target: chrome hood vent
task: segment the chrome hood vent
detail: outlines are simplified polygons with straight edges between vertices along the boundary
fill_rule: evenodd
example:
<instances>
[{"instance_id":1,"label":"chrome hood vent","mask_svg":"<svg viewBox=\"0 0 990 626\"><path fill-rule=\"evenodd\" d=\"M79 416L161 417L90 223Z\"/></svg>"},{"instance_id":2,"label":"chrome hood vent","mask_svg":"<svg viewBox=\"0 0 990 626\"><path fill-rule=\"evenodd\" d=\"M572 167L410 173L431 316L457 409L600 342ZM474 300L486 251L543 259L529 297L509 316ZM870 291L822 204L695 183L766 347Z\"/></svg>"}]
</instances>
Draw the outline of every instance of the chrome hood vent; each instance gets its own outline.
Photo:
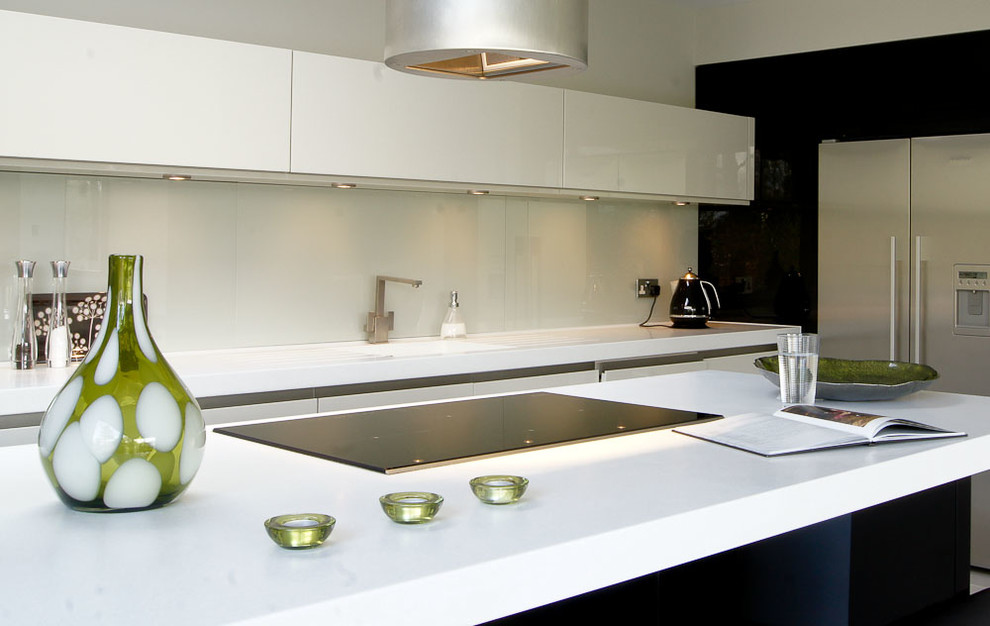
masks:
<instances>
[{"instance_id":1,"label":"chrome hood vent","mask_svg":"<svg viewBox=\"0 0 990 626\"><path fill-rule=\"evenodd\" d=\"M544 71L560 74L582 71L587 68L588 0L388 0L386 8L386 31L385 62L390 68L409 73L461 79L497 79Z\"/></svg>"}]
</instances>

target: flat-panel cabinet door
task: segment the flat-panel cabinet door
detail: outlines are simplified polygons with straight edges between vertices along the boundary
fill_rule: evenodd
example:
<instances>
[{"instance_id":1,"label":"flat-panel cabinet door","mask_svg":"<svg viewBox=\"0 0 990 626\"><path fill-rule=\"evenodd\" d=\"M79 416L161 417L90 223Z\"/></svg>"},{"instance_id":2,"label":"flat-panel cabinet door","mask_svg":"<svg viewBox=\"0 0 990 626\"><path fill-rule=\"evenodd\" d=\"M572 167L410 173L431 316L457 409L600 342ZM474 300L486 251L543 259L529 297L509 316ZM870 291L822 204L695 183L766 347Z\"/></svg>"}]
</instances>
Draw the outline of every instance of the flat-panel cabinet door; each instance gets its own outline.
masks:
<instances>
[{"instance_id":1,"label":"flat-panel cabinet door","mask_svg":"<svg viewBox=\"0 0 990 626\"><path fill-rule=\"evenodd\" d=\"M571 372L525 377L478 382L474 383L473 395L479 395L527 391L572 385L594 383L599 383L599 375L597 370L587 370L585 371Z\"/></svg>"},{"instance_id":2,"label":"flat-panel cabinet door","mask_svg":"<svg viewBox=\"0 0 990 626\"><path fill-rule=\"evenodd\" d=\"M374 407L378 407L417 402L425 402L468 397L474 394L473 383L462 383L364 393L336 396L330 396L318 398L318 412L341 411L346 411Z\"/></svg>"},{"instance_id":3,"label":"flat-panel cabinet door","mask_svg":"<svg viewBox=\"0 0 990 626\"><path fill-rule=\"evenodd\" d=\"M391 70L381 63L295 51L293 69L292 172L547 187L561 186L562 89L499 81L475 82L414 76Z\"/></svg>"},{"instance_id":4,"label":"flat-panel cabinet door","mask_svg":"<svg viewBox=\"0 0 990 626\"><path fill-rule=\"evenodd\" d=\"M4 66L0 104L0 146L1 156L220 168L288 171L291 51L279 49L5 11L0 11L0 62Z\"/></svg>"},{"instance_id":5,"label":"flat-panel cabinet door","mask_svg":"<svg viewBox=\"0 0 990 626\"><path fill-rule=\"evenodd\" d=\"M956 289L956 265L981 266L977 271L990 271L990 134L912 138L912 203L913 273L920 279L912 285L912 303L918 351L912 350L912 357L935 368L941 375L932 388L951 392L990 395L990 380L987 369L990 364L990 337L971 333L980 327L954 329L957 307L963 315L969 314L979 320L985 319L988 307L980 284L974 286L975 291Z\"/></svg>"},{"instance_id":6,"label":"flat-panel cabinet door","mask_svg":"<svg viewBox=\"0 0 990 626\"><path fill-rule=\"evenodd\" d=\"M686 372L699 371L706 369L706 365L703 360L686 362L629 368L611 369L607 369L602 372L601 377L602 382L606 382L680 373Z\"/></svg>"},{"instance_id":7,"label":"flat-panel cabinet door","mask_svg":"<svg viewBox=\"0 0 990 626\"><path fill-rule=\"evenodd\" d=\"M564 188L601 190L738 200L753 200L754 119L681 107L568 90L565 94L564 117Z\"/></svg>"},{"instance_id":8,"label":"flat-panel cabinet door","mask_svg":"<svg viewBox=\"0 0 990 626\"><path fill-rule=\"evenodd\" d=\"M819 325L821 355L829 357L853 359L908 360L910 253L909 233L911 202L911 140L894 140L821 144L819 148Z\"/></svg>"},{"instance_id":9,"label":"flat-panel cabinet door","mask_svg":"<svg viewBox=\"0 0 990 626\"><path fill-rule=\"evenodd\" d=\"M777 350L756 352L726 356L705 358L704 362L706 369L712 370L748 373L753 373L756 369L754 362L760 358L777 355Z\"/></svg>"},{"instance_id":10,"label":"flat-panel cabinet door","mask_svg":"<svg viewBox=\"0 0 990 626\"><path fill-rule=\"evenodd\" d=\"M282 417L296 416L314 413L318 412L318 402L316 398L308 398L295 400L270 402L246 405L239 405L202 409L202 415L206 424L211 425L224 423L267 420Z\"/></svg>"}]
</instances>

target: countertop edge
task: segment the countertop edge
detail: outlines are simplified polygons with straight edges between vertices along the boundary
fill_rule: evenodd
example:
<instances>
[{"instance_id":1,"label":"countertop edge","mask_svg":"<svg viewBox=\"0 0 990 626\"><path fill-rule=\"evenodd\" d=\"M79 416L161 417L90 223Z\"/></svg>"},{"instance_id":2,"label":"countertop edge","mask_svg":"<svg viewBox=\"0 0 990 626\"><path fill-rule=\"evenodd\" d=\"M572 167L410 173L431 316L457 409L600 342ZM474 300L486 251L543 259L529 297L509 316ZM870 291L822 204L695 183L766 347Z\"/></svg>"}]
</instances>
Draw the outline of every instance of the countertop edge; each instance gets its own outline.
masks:
<instances>
[{"instance_id":1,"label":"countertop edge","mask_svg":"<svg viewBox=\"0 0 990 626\"><path fill-rule=\"evenodd\" d=\"M713 322L713 328L687 331L658 330L673 335L629 340L595 337L617 330L635 330L635 325L546 331L547 335L565 335L572 342L553 345L512 345L515 338L537 336L541 333L530 331L516 334L498 333L474 336L493 345L504 340L504 347L483 351L415 356L374 357L335 359L342 347L357 345L351 343L166 353L165 357L192 393L198 398L299 389L488 372L580 363L654 357L721 349L741 348L773 343L777 334L796 327L745 323ZM43 412L74 369L52 370L40 366L33 370L22 372L0 368L0 416ZM236 367L228 365L240 353L251 354L256 362ZM284 357L285 351L306 350L307 358L296 361ZM321 350L327 350L326 363L313 363L313 357Z\"/></svg>"},{"instance_id":2,"label":"countertop edge","mask_svg":"<svg viewBox=\"0 0 990 626\"><path fill-rule=\"evenodd\" d=\"M723 503L518 554L330 600L237 622L243 625L285 624L290 620L332 617L356 626L371 625L408 617L407 608L427 596L446 609L432 617L439 626L486 622L616 584L857 511L985 471L987 465L975 459L990 457L990 436L920 450L914 454ZM497 609L492 608L485 583L510 575L515 593L501 595ZM789 511L788 515L767 516L762 525L720 526L713 519L749 519L758 511ZM675 534L679 539L672 552L671 544L654 539ZM631 546L616 559L616 545ZM864 482L876 487L865 491Z\"/></svg>"}]
</instances>

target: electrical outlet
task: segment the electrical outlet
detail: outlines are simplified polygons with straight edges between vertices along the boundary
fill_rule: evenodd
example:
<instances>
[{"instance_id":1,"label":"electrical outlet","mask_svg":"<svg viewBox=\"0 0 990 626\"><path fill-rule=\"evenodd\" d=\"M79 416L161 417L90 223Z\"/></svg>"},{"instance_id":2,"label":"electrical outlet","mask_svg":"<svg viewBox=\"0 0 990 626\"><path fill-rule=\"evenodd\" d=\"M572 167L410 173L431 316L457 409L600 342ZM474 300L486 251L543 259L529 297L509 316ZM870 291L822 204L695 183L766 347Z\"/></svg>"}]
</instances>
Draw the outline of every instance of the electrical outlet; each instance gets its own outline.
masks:
<instances>
[{"instance_id":1,"label":"electrical outlet","mask_svg":"<svg viewBox=\"0 0 990 626\"><path fill-rule=\"evenodd\" d=\"M735 277L734 281L736 287L740 289L740 293L744 295L752 294L754 290L753 280L752 276L742 276L740 277Z\"/></svg>"},{"instance_id":2,"label":"electrical outlet","mask_svg":"<svg viewBox=\"0 0 990 626\"><path fill-rule=\"evenodd\" d=\"M638 297L643 298L654 297L659 295L659 280L654 278L650 279L641 278L637 280L636 292Z\"/></svg>"}]
</instances>

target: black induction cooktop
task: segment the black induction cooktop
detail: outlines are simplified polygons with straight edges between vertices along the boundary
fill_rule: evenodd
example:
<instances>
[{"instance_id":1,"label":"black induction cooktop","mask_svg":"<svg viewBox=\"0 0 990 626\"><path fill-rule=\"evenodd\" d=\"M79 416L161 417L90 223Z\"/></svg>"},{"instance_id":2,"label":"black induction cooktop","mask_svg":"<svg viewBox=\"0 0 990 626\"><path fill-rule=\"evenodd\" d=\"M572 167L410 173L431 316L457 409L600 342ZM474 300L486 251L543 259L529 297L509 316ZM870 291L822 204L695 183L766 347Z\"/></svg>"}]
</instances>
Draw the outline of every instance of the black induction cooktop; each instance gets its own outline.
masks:
<instances>
[{"instance_id":1,"label":"black induction cooktop","mask_svg":"<svg viewBox=\"0 0 990 626\"><path fill-rule=\"evenodd\" d=\"M480 457L509 453L718 419L720 415L622 403L543 392L462 400L423 405L267 422L216 428L214 432L385 473L394 473Z\"/></svg>"}]
</instances>

